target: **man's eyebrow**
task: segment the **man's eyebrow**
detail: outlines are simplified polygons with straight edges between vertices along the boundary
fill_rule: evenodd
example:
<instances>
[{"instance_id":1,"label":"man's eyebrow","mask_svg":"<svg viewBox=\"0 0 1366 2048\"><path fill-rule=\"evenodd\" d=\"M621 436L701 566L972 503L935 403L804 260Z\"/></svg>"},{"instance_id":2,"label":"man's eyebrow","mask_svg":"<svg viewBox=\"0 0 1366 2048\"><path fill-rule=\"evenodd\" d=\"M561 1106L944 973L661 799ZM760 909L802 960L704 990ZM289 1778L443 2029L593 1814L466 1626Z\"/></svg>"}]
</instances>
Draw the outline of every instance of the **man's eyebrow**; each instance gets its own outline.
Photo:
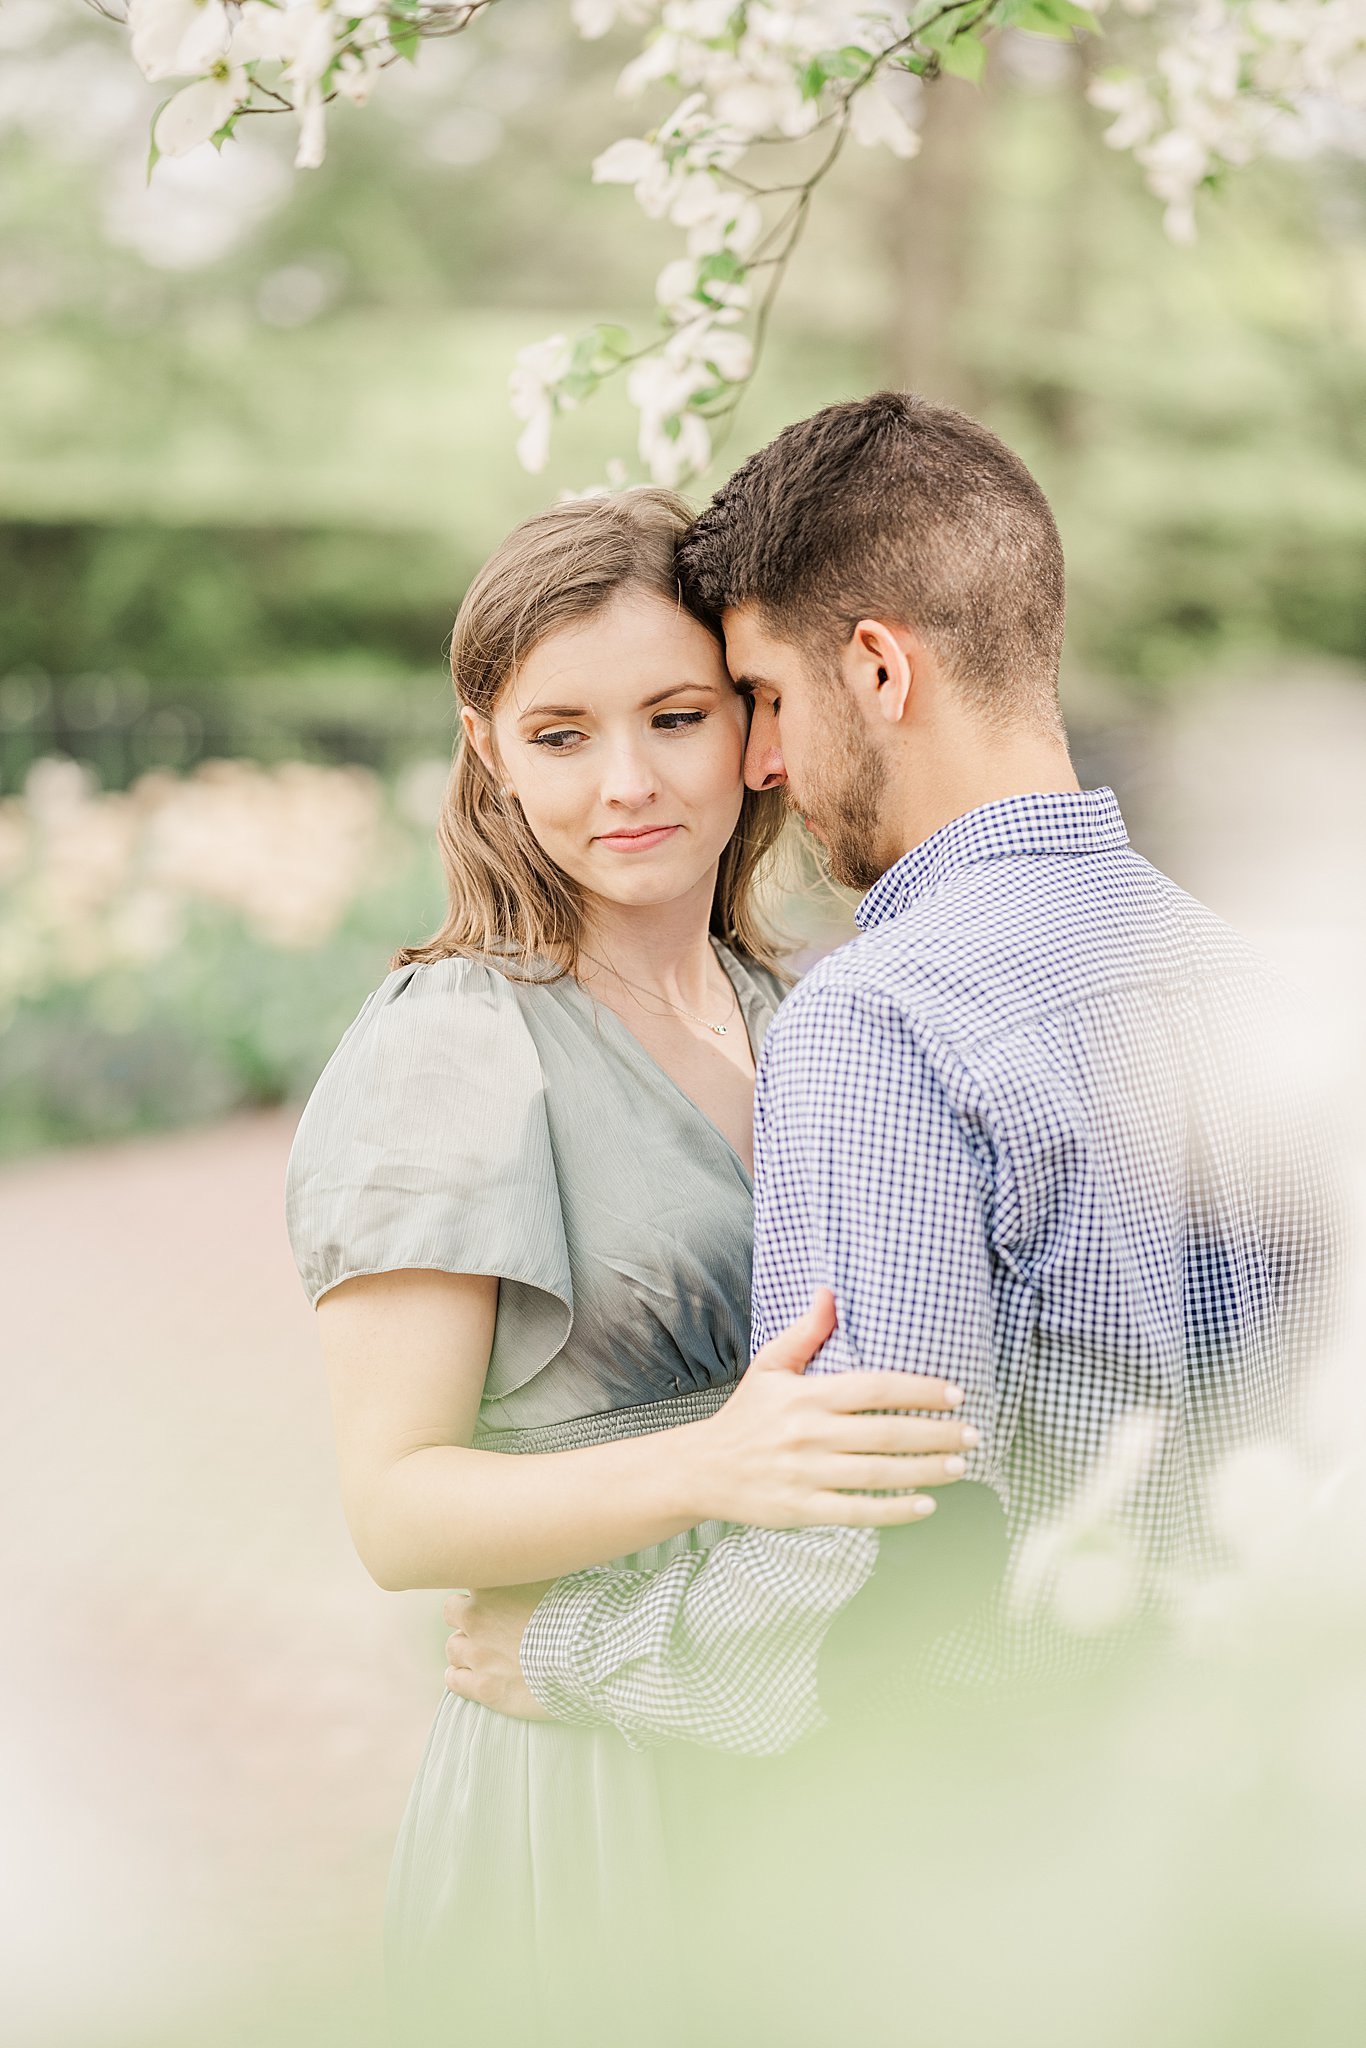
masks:
<instances>
[{"instance_id":1,"label":"man's eyebrow","mask_svg":"<svg viewBox=\"0 0 1366 2048\"><path fill-rule=\"evenodd\" d=\"M762 689L777 692L778 685L766 678L749 675L743 675L732 679L737 690L753 692Z\"/></svg>"},{"instance_id":2,"label":"man's eyebrow","mask_svg":"<svg viewBox=\"0 0 1366 2048\"><path fill-rule=\"evenodd\" d=\"M686 679L669 685L645 699L639 708L650 709L678 694L691 690L716 695L716 686L708 680ZM520 714L519 722L524 723L532 719L548 717L567 718L581 718L587 715L586 706L536 704Z\"/></svg>"}]
</instances>

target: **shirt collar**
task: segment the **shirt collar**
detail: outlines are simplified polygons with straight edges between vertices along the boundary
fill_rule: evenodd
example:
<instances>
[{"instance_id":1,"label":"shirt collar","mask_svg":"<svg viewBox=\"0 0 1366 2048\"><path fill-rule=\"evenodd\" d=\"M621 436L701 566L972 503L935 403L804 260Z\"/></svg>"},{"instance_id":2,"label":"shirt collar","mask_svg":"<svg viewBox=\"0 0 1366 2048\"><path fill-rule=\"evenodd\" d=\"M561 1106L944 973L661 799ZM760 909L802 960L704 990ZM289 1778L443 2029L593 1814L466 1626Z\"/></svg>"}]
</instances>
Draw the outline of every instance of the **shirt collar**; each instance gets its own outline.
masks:
<instances>
[{"instance_id":1,"label":"shirt collar","mask_svg":"<svg viewBox=\"0 0 1366 2048\"><path fill-rule=\"evenodd\" d=\"M984 805L955 818L901 858L867 893L854 915L860 929L867 930L895 916L934 893L959 868L998 858L1112 851L1128 846L1128 837L1115 795L1107 786L1088 791L1025 794Z\"/></svg>"}]
</instances>

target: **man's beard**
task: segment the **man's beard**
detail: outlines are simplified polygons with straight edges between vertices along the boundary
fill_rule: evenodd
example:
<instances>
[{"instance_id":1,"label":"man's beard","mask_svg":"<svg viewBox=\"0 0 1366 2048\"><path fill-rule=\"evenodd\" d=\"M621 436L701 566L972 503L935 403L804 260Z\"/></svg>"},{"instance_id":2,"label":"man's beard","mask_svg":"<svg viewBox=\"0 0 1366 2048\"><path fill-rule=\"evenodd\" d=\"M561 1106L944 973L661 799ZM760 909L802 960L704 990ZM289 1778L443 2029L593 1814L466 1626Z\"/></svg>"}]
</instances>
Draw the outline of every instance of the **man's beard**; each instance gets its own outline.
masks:
<instances>
[{"instance_id":1,"label":"man's beard","mask_svg":"<svg viewBox=\"0 0 1366 2048\"><path fill-rule=\"evenodd\" d=\"M788 801L825 844L831 876L839 885L865 890L873 886L891 863L883 848L882 807L887 781L886 760L860 725L840 677L833 677L828 689L827 750L819 773L801 794L787 788Z\"/></svg>"}]
</instances>

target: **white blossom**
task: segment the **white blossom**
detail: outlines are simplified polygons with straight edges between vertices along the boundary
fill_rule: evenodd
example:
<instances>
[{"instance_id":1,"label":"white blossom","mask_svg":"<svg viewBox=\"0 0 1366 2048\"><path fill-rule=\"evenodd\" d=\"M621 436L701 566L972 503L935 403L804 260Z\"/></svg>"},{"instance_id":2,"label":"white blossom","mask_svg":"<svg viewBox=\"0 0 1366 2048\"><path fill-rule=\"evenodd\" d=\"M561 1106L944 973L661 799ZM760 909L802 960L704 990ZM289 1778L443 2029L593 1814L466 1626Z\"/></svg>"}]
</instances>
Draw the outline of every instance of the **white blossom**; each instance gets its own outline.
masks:
<instances>
[{"instance_id":1,"label":"white blossom","mask_svg":"<svg viewBox=\"0 0 1366 2048\"><path fill-rule=\"evenodd\" d=\"M909 159L919 148L914 102L924 87L885 60L904 48L917 14L897 0L686 0L570 0L574 25L589 40L626 26L641 33L641 45L617 78L623 99L667 84L676 104L652 132L616 140L592 165L595 183L628 185L645 216L679 229L685 249L659 273L658 366L636 363L628 382L642 407L641 448L653 474L676 477L710 452L706 424L694 412L718 382L743 382L752 372L752 352L732 330L750 302L749 273L758 259L782 260L782 184L757 146L822 133ZM1225 173L1263 156L1301 158L1330 145L1366 158L1366 0L1118 0L1125 15L1146 17L1153 55L1133 76L1104 72L1088 87L1092 101L1110 117L1105 141L1134 155L1176 241L1195 238L1199 195ZM170 156L195 147L251 98L257 64L279 68L260 83L289 101L300 123L295 165L309 169L324 160L327 97L364 104L394 49L386 0L128 0L132 54L148 78L190 80L156 120L158 148ZM554 415L569 408L561 370L547 375L542 344L520 356L510 381L522 460L543 467ZM722 255L731 260L703 279L699 266ZM1003 26L991 9L978 25L984 32ZM610 371L610 360L590 368L589 381Z\"/></svg>"},{"instance_id":2,"label":"white blossom","mask_svg":"<svg viewBox=\"0 0 1366 2048\"><path fill-rule=\"evenodd\" d=\"M903 159L913 158L920 148L920 136L880 83L874 83L854 95L850 104L850 127L854 140L867 147L885 146L895 155Z\"/></svg>"},{"instance_id":3,"label":"white blossom","mask_svg":"<svg viewBox=\"0 0 1366 2048\"><path fill-rule=\"evenodd\" d=\"M245 69L220 63L213 72L181 90L162 108L154 125L153 140L159 154L172 158L184 156L217 133L248 97L249 85Z\"/></svg>"},{"instance_id":4,"label":"white blossom","mask_svg":"<svg viewBox=\"0 0 1366 2048\"><path fill-rule=\"evenodd\" d=\"M1013 1612L1022 1618L1046 1607L1063 1626L1085 1633L1124 1620L1143 1591L1140 1563L1125 1524L1125 1508L1155 1463L1165 1434L1165 1421L1159 1410L1133 1410L1113 1423L1102 1454L1059 1515L1034 1525L1021 1540L1012 1563L1008 1597Z\"/></svg>"},{"instance_id":5,"label":"white blossom","mask_svg":"<svg viewBox=\"0 0 1366 2048\"><path fill-rule=\"evenodd\" d=\"M1143 1590L1141 1565L1134 1546L1119 1540L1075 1548L1060 1559L1052 1592L1052 1613L1058 1624L1070 1633L1082 1636L1098 1635L1120 1627L1135 1613Z\"/></svg>"},{"instance_id":6,"label":"white blossom","mask_svg":"<svg viewBox=\"0 0 1366 2048\"><path fill-rule=\"evenodd\" d=\"M662 162L657 147L642 139L627 138L615 142L595 159L592 168L593 182L639 185L652 177Z\"/></svg>"},{"instance_id":7,"label":"white blossom","mask_svg":"<svg viewBox=\"0 0 1366 2048\"><path fill-rule=\"evenodd\" d=\"M526 422L517 443L518 460L527 471L539 474L548 462L551 428L556 407L569 409L569 402L559 388L570 370L573 351L565 335L554 335L542 342L529 345L518 351L509 380L510 403L514 416Z\"/></svg>"},{"instance_id":8,"label":"white blossom","mask_svg":"<svg viewBox=\"0 0 1366 2048\"><path fill-rule=\"evenodd\" d=\"M699 286L699 263L690 257L680 257L670 262L660 273L656 283L656 300L669 316L676 319L685 317L694 310Z\"/></svg>"},{"instance_id":9,"label":"white blossom","mask_svg":"<svg viewBox=\"0 0 1366 2048\"><path fill-rule=\"evenodd\" d=\"M338 61L333 81L337 93L355 105L362 106L367 103L382 61L379 45L372 44L363 51L348 49Z\"/></svg>"},{"instance_id":10,"label":"white blossom","mask_svg":"<svg viewBox=\"0 0 1366 2048\"><path fill-rule=\"evenodd\" d=\"M722 311L709 318L698 319L679 329L666 346L665 356L679 368L694 364L704 365L712 374L707 381L742 382L751 374L754 350L749 338L726 324L735 316L728 311Z\"/></svg>"},{"instance_id":11,"label":"white blossom","mask_svg":"<svg viewBox=\"0 0 1366 2048\"><path fill-rule=\"evenodd\" d=\"M1366 156L1366 6L1358 0L1173 0L1158 20L1163 38L1152 77L1143 80L1100 78L1089 89L1094 102L1116 117L1105 136L1112 147L1132 149L1154 194L1164 202L1167 233L1188 243L1196 233L1195 203L1201 188L1222 170L1246 165L1259 155L1308 156L1331 134L1338 143Z\"/></svg>"},{"instance_id":12,"label":"white blossom","mask_svg":"<svg viewBox=\"0 0 1366 2048\"><path fill-rule=\"evenodd\" d=\"M1128 150L1145 141L1154 133L1161 120L1160 106L1145 81L1135 76L1110 76L1097 79L1091 87L1089 96L1093 104L1116 117L1104 133L1104 140L1115 150Z\"/></svg>"},{"instance_id":13,"label":"white blossom","mask_svg":"<svg viewBox=\"0 0 1366 2048\"><path fill-rule=\"evenodd\" d=\"M346 14L337 16L330 0L299 0L299 4L284 8L268 5L265 0L245 0L233 35L232 54L239 62L265 61L282 63L281 84L290 91L301 128L294 163L299 169L318 168L325 156L325 109L321 81L336 57L339 41L347 42L349 20L373 13L372 0L363 0L355 8L346 0Z\"/></svg>"},{"instance_id":14,"label":"white blossom","mask_svg":"<svg viewBox=\"0 0 1366 2048\"><path fill-rule=\"evenodd\" d=\"M221 0L129 0L128 17L133 58L149 81L156 82L176 77L193 77L206 72L227 53L231 31L228 13Z\"/></svg>"},{"instance_id":15,"label":"white blossom","mask_svg":"<svg viewBox=\"0 0 1366 2048\"><path fill-rule=\"evenodd\" d=\"M316 83L311 83L301 95L296 110L299 116L299 136L294 160L296 168L318 168L324 160L326 112L322 93Z\"/></svg>"},{"instance_id":16,"label":"white blossom","mask_svg":"<svg viewBox=\"0 0 1366 2048\"><path fill-rule=\"evenodd\" d=\"M753 368L753 345L748 337L739 333L714 327L711 332L707 359L723 381L737 383L748 380Z\"/></svg>"},{"instance_id":17,"label":"white blossom","mask_svg":"<svg viewBox=\"0 0 1366 2048\"><path fill-rule=\"evenodd\" d=\"M605 36L620 22L638 26L648 21L658 9L658 0L572 0L571 16L581 35L590 40Z\"/></svg>"},{"instance_id":18,"label":"white blossom","mask_svg":"<svg viewBox=\"0 0 1366 2048\"><path fill-rule=\"evenodd\" d=\"M1289 1452L1280 1446L1261 1445L1246 1448L1230 1456L1214 1475L1210 1487L1210 1509L1213 1526L1235 1557L1248 1566L1261 1564L1285 1548L1310 1511L1312 1495L1308 1474Z\"/></svg>"},{"instance_id":19,"label":"white blossom","mask_svg":"<svg viewBox=\"0 0 1366 2048\"><path fill-rule=\"evenodd\" d=\"M704 420L690 408L694 398L715 380L702 362L676 359L671 353L672 342L663 353L645 359L633 367L628 376L628 397L640 414L638 452L654 482L673 488L690 472L703 469L710 458L710 437Z\"/></svg>"},{"instance_id":20,"label":"white blossom","mask_svg":"<svg viewBox=\"0 0 1366 2048\"><path fill-rule=\"evenodd\" d=\"M676 488L690 476L704 471L711 457L710 433L706 423L698 413L685 409L673 416L667 427L642 408L639 451L653 482L670 489Z\"/></svg>"},{"instance_id":21,"label":"white blossom","mask_svg":"<svg viewBox=\"0 0 1366 2048\"><path fill-rule=\"evenodd\" d=\"M708 171L695 171L687 174L672 192L668 202L669 219L687 231L688 254L700 257L727 248L743 254L752 249L762 233L763 216L756 203L721 183Z\"/></svg>"}]
</instances>

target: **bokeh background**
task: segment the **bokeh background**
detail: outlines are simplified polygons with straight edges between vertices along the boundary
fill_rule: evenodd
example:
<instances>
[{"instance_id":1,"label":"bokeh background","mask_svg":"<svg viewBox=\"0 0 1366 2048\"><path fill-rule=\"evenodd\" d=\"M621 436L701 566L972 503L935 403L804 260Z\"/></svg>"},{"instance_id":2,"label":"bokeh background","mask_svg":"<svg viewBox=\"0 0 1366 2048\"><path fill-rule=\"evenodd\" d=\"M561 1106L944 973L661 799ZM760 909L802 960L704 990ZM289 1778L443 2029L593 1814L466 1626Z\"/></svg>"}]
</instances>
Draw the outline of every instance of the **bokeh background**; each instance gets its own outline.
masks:
<instances>
[{"instance_id":1,"label":"bokeh background","mask_svg":"<svg viewBox=\"0 0 1366 2048\"><path fill-rule=\"evenodd\" d=\"M632 453L628 408L611 394L564 421L545 477L520 473L504 389L518 346L607 316L646 326L665 246L622 191L590 185L590 158L637 121L612 95L628 43L581 43L560 6L510 0L334 118L325 168L295 175L287 122L247 121L230 145L144 171L154 92L132 67L119 28L69 0L4 0L0 13L0 1237L4 1252L6 1637L16 1678L1 1714L6 2037L34 2048L208 2048L249 2041L367 2044L381 2039L378 1922L388 1847L440 1684L441 1625L432 1598L379 1594L352 1558L336 1501L319 1358L283 1236L279 1185L297 1106L393 948L430 930L442 896L430 838L454 724L442 649L469 573L514 520ZM1205 204L1197 247L1172 247L1131 160L1108 151L1085 97L1089 50L1010 37L979 92L948 79L931 92L917 161L847 152L787 281L767 362L707 485L787 420L832 399L899 382L969 406L1020 448L1056 505L1073 588L1065 696L1084 780L1115 784L1139 848L1260 938L1314 995L1308 1059L1331 1086L1354 1159L1363 1153L1361 1026L1366 949L1366 177L1359 162L1258 165ZM1322 1827L1361 1830L1366 1685L1357 1657L1333 1683L1327 1731L1266 1752L1329 1773L1339 1795ZM838 938L847 906L792 906L806 944ZM1333 1381L1334 1427L1360 1426L1356 1375ZM1344 1832L1337 1903L1366 1897ZM1333 1593L1359 1619L1366 1567ZM1308 1981L1335 1986L1332 1940Z\"/></svg>"}]
</instances>

